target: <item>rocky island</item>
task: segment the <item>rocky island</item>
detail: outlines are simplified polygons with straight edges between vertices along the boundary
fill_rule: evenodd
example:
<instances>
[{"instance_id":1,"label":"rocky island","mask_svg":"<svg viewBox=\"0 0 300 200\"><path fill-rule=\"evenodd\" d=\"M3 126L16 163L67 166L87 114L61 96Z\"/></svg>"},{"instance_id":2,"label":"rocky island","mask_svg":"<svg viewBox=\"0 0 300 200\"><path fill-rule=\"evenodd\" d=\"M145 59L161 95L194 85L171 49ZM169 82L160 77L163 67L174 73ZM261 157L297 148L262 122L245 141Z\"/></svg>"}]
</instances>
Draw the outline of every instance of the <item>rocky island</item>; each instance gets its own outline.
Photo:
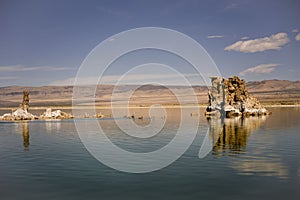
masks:
<instances>
[{"instance_id":1,"label":"rocky island","mask_svg":"<svg viewBox=\"0 0 300 200\"><path fill-rule=\"evenodd\" d=\"M245 81L236 76L230 77L227 81L227 79L216 76L211 77L212 86L208 93L209 100L205 115L207 118L216 117L229 117L242 116L246 117L248 116L267 115L271 113L264 108L256 98L250 94L248 92Z\"/></svg>"},{"instance_id":2,"label":"rocky island","mask_svg":"<svg viewBox=\"0 0 300 200\"><path fill-rule=\"evenodd\" d=\"M25 120L47 119L69 119L73 118L73 115L69 113L62 112L61 110L52 111L49 107L46 111L46 112L39 116L34 115L29 112L29 92L26 90L24 90L23 93L23 100L22 102L17 109L12 109L12 111L11 113L7 113L2 116L0 116L0 120L10 121Z\"/></svg>"},{"instance_id":3,"label":"rocky island","mask_svg":"<svg viewBox=\"0 0 300 200\"><path fill-rule=\"evenodd\" d=\"M29 108L29 92L26 90L24 90L23 93L23 101L15 111L13 108L11 113L7 113L2 116L0 116L0 120L14 121L15 120L31 120L38 119L38 117L28 112Z\"/></svg>"}]
</instances>

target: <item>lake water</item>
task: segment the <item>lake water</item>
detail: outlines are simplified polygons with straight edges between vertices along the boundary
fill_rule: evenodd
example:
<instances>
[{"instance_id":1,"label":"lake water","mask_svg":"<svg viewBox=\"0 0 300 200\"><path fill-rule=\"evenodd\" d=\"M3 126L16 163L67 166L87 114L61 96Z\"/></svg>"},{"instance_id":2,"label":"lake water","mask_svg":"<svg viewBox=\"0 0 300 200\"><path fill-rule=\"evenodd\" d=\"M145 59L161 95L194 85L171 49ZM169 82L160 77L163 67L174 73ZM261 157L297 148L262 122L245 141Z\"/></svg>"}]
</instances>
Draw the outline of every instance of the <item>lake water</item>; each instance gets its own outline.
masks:
<instances>
[{"instance_id":1,"label":"lake water","mask_svg":"<svg viewBox=\"0 0 300 200\"><path fill-rule=\"evenodd\" d=\"M106 166L91 156L82 143L76 131L74 120L17 122L13 123L0 122L0 199L142 199L287 199L300 199L300 107L297 108L268 108L273 114L266 117L255 117L244 119L227 119L223 121L214 120L208 121L202 116L204 109L200 110L201 115L198 133L192 144L180 158L170 165L160 170L148 173L136 174L117 171ZM173 138L178 126L178 109L173 109L162 131L156 136L146 139L131 138L120 130L112 119L98 120L102 127L107 131L112 142L128 151L139 152L148 152L163 147ZM210 131L209 138L213 145L212 150L203 160L197 156L208 127ZM150 122L146 119L135 120L138 125L146 125ZM185 116L187 120L199 120L195 116ZM96 119L83 119L82 122L89 121ZM189 134L189 129L186 125L186 134Z\"/></svg>"}]
</instances>

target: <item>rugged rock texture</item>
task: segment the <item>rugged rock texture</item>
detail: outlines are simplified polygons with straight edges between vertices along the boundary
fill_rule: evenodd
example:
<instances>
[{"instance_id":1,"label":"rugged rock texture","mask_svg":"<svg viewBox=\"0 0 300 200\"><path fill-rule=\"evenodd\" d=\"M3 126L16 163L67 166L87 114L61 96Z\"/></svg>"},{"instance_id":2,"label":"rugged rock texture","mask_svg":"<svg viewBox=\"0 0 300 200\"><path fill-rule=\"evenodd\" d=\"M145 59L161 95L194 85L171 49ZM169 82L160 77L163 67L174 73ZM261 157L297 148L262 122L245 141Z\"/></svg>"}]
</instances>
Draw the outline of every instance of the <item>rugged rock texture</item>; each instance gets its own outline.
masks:
<instances>
[{"instance_id":1,"label":"rugged rock texture","mask_svg":"<svg viewBox=\"0 0 300 200\"><path fill-rule=\"evenodd\" d=\"M15 111L13 109L11 113L7 113L2 116L0 116L0 120L12 121L19 120L25 120L44 119L69 119L73 118L73 115L69 113L62 112L61 110L52 111L51 108L48 108L45 113L40 116L36 116L28 112L29 106L29 92L26 90L24 90L23 95L23 101Z\"/></svg>"},{"instance_id":2,"label":"rugged rock texture","mask_svg":"<svg viewBox=\"0 0 300 200\"><path fill-rule=\"evenodd\" d=\"M23 100L22 102L16 110L12 110L12 113L7 113L0 117L0 120L7 120L11 121L18 120L30 120L37 119L38 117L28 112L29 106L29 92L26 90L24 90L23 93Z\"/></svg>"},{"instance_id":3,"label":"rugged rock texture","mask_svg":"<svg viewBox=\"0 0 300 200\"><path fill-rule=\"evenodd\" d=\"M206 115L208 117L225 117L244 116L265 115L270 114L259 102L256 98L249 94L246 87L246 84L244 80L240 80L237 76L231 77L227 80L227 79L215 76L217 77L211 77L212 86L208 93L209 99Z\"/></svg>"},{"instance_id":4,"label":"rugged rock texture","mask_svg":"<svg viewBox=\"0 0 300 200\"><path fill-rule=\"evenodd\" d=\"M2 116L0 116L0 120L14 121L15 120L31 120L38 119L38 117L26 111L21 108L18 108L17 110L11 113L7 113Z\"/></svg>"},{"instance_id":5,"label":"rugged rock texture","mask_svg":"<svg viewBox=\"0 0 300 200\"><path fill-rule=\"evenodd\" d=\"M26 90L24 90L23 93L23 100L21 105L20 106L24 111L28 112L29 108L29 92Z\"/></svg>"},{"instance_id":6,"label":"rugged rock texture","mask_svg":"<svg viewBox=\"0 0 300 200\"><path fill-rule=\"evenodd\" d=\"M39 115L39 119L70 119L74 118L72 114L64 112L60 110L52 111L52 109L47 107L46 112L44 112L40 117Z\"/></svg>"}]
</instances>

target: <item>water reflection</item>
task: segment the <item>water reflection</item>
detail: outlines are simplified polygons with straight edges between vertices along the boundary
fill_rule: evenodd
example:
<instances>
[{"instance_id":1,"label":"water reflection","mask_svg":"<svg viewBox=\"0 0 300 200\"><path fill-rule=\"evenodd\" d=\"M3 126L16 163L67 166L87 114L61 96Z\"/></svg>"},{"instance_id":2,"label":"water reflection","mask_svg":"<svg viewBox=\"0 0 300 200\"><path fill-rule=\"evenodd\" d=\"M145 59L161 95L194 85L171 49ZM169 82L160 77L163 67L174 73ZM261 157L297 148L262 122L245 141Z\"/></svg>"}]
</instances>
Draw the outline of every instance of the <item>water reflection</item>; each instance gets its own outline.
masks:
<instances>
[{"instance_id":1,"label":"water reflection","mask_svg":"<svg viewBox=\"0 0 300 200\"><path fill-rule=\"evenodd\" d=\"M55 120L51 119L53 120L45 120L46 128L47 132L52 132L53 130L60 131L61 127L61 122L60 118L59 120Z\"/></svg>"},{"instance_id":2,"label":"water reflection","mask_svg":"<svg viewBox=\"0 0 300 200\"><path fill-rule=\"evenodd\" d=\"M266 116L261 117L237 118L215 119L209 119L210 132L213 142L213 155L223 155L228 153L231 154L237 154L245 152L249 136L253 131L259 129L266 118Z\"/></svg>"},{"instance_id":3,"label":"water reflection","mask_svg":"<svg viewBox=\"0 0 300 200\"><path fill-rule=\"evenodd\" d=\"M260 154L264 153L262 151L259 155L254 153L250 156L246 156L243 160L233 160L231 164L231 167L236 170L238 174L245 175L270 176L272 176L280 178L288 178L289 173L288 170L287 166L284 165L282 159L277 155L267 154L263 156Z\"/></svg>"},{"instance_id":4,"label":"water reflection","mask_svg":"<svg viewBox=\"0 0 300 200\"><path fill-rule=\"evenodd\" d=\"M281 155L270 149L274 149L278 148L273 138L270 135L252 134L257 130L261 129L267 125L267 120L268 116L263 116L261 117L238 118L214 119L209 120L210 131L210 135L213 142L213 155L219 156L234 155L239 155L230 158L230 167L238 172L238 174L245 175L271 176L281 178L288 178L289 172L282 159ZM248 142L251 135L251 143Z\"/></svg>"},{"instance_id":5,"label":"water reflection","mask_svg":"<svg viewBox=\"0 0 300 200\"><path fill-rule=\"evenodd\" d=\"M28 150L29 148L30 143L29 140L30 137L29 132L28 123L26 122L22 122L21 125L22 132L23 138L23 145L25 150Z\"/></svg>"}]
</instances>

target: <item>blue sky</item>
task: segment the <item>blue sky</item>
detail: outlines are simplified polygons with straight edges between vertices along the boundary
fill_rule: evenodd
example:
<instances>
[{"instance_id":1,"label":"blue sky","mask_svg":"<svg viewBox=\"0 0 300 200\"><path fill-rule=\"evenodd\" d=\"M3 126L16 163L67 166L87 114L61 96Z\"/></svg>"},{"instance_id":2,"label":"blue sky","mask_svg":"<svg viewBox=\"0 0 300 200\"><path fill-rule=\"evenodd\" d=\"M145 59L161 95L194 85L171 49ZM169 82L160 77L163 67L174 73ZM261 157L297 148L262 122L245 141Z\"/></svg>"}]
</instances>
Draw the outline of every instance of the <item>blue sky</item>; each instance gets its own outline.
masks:
<instances>
[{"instance_id":1,"label":"blue sky","mask_svg":"<svg viewBox=\"0 0 300 200\"><path fill-rule=\"evenodd\" d=\"M183 33L191 37L202 45L213 59L224 77L239 75L247 80L280 79L299 80L300 62L300 1L294 0L271 0L267 1L251 0L212 0L206 1L186 0L182 1L170 0L159 1L154 0L120 1L111 0L91 1L54 0L50 1L26 1L0 0L0 86L15 85L47 85L71 83L74 78L79 67L90 51L102 41L115 34L130 29L142 27L162 27L172 29ZM112 70L111 75L117 74L117 70Z\"/></svg>"}]
</instances>

